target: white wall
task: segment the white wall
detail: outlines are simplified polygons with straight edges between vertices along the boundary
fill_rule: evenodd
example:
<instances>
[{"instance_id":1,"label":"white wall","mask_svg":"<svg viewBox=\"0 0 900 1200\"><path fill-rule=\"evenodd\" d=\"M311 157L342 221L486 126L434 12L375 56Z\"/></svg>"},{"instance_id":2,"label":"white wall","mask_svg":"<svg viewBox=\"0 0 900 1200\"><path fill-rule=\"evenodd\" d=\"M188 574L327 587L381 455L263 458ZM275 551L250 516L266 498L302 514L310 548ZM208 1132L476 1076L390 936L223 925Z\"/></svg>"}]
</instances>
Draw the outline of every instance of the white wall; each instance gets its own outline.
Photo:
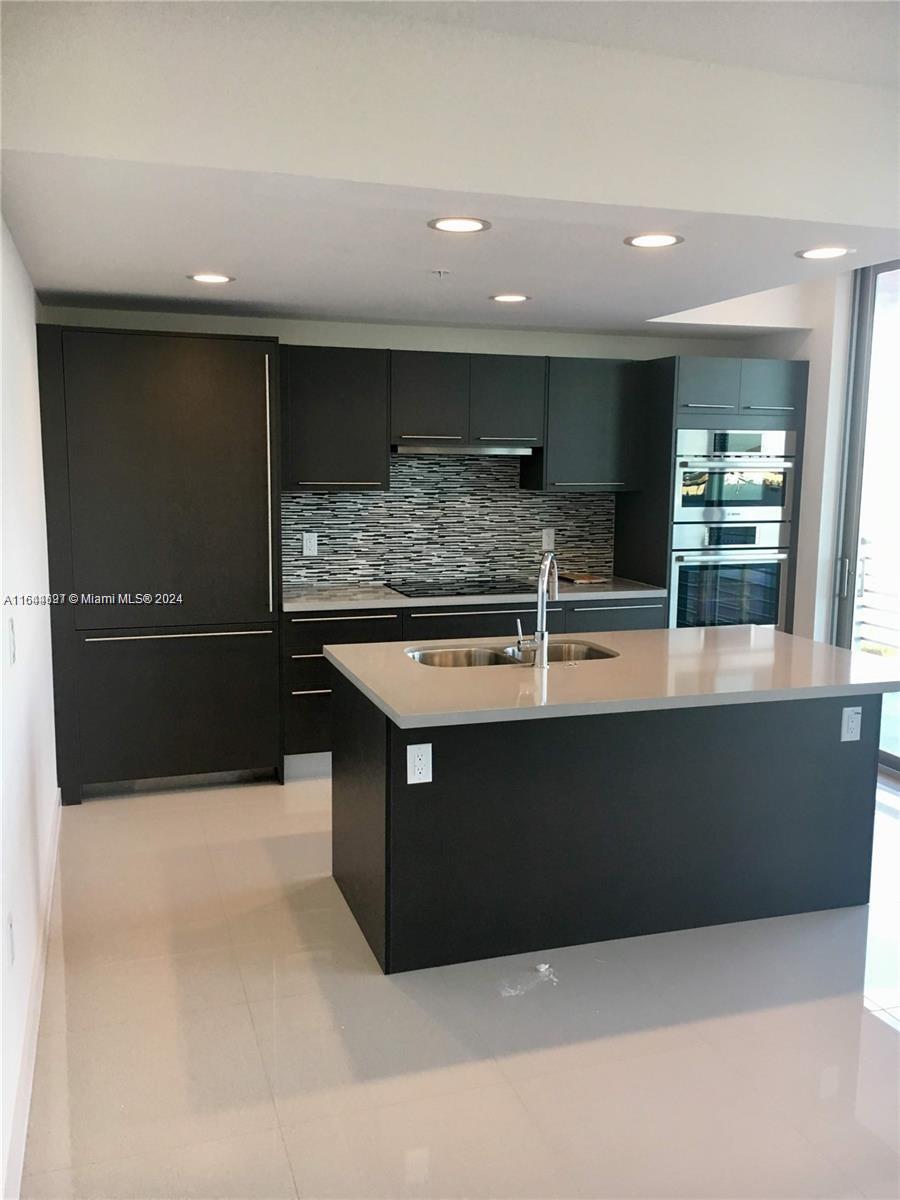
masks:
<instances>
[{"instance_id":1,"label":"white wall","mask_svg":"<svg viewBox=\"0 0 900 1200\"><path fill-rule=\"evenodd\" d=\"M830 640L841 481L844 425L851 318L852 278L849 274L788 290L808 329L797 332L772 334L755 340L757 352L765 356L808 360L810 364L800 523L798 533L797 585L795 599L795 633L820 640Z\"/></svg>"},{"instance_id":2,"label":"white wall","mask_svg":"<svg viewBox=\"0 0 900 1200\"><path fill-rule=\"evenodd\" d=\"M2 1032L3 1036L2 1079L3 1196L17 1195L30 1093L45 948L45 935L59 815L54 739L49 610L45 607L4 607L2 611ZM49 591L35 333L36 300L31 283L4 222L2 230L2 476L2 595L43 594ZM9 921L13 920L15 959L11 963ZM10 621L14 622L15 660L13 665Z\"/></svg>"},{"instance_id":3,"label":"white wall","mask_svg":"<svg viewBox=\"0 0 900 1200\"><path fill-rule=\"evenodd\" d=\"M602 46L454 28L404 18L404 4L371 16L338 4L15 3L3 3L4 145L16 149L137 161L231 168L482 193L891 227L896 221L897 95L889 89L693 61Z\"/></svg>"}]
</instances>

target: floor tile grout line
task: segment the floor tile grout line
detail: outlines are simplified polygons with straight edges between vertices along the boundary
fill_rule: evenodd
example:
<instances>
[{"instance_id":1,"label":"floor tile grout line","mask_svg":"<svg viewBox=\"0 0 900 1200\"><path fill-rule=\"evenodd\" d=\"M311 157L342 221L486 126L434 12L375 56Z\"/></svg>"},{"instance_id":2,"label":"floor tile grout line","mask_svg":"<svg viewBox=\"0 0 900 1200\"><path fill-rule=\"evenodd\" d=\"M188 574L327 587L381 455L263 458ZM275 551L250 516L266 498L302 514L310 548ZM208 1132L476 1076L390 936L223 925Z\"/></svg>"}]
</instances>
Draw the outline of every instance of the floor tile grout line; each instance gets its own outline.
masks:
<instances>
[{"instance_id":1,"label":"floor tile grout line","mask_svg":"<svg viewBox=\"0 0 900 1200\"><path fill-rule=\"evenodd\" d=\"M285 1157L293 1186L296 1200L302 1200L301 1194L293 1163L285 1137L285 1130L283 1125L279 1124L278 1129L279 1138L284 1149Z\"/></svg>"}]
</instances>

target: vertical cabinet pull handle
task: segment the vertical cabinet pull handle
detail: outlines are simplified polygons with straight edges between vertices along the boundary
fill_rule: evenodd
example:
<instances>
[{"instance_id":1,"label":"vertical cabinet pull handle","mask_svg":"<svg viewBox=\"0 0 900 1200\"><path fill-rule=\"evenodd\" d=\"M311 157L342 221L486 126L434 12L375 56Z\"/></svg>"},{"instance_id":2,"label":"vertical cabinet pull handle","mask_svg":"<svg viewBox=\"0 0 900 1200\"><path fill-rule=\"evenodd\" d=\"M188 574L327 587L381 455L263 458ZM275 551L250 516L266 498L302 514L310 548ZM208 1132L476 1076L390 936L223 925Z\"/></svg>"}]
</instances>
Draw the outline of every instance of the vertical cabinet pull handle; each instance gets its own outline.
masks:
<instances>
[{"instance_id":1,"label":"vertical cabinet pull handle","mask_svg":"<svg viewBox=\"0 0 900 1200\"><path fill-rule=\"evenodd\" d=\"M273 541L272 518L272 480L270 398L269 354L267 353L264 360L265 380L265 401L267 468L267 480L266 487L267 509L268 561L268 602L269 612L273 612L273 592L274 588L273 573Z\"/></svg>"}]
</instances>

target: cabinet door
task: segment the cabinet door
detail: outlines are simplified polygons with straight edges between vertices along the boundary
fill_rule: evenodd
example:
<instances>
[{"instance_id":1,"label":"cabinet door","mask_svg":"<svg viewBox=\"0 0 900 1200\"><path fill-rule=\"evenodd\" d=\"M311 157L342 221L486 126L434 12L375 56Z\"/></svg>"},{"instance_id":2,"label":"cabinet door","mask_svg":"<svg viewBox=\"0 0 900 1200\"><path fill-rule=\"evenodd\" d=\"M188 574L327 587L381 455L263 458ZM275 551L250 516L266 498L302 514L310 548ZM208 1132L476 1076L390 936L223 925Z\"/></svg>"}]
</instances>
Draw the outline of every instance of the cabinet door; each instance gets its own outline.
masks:
<instances>
[{"instance_id":1,"label":"cabinet door","mask_svg":"<svg viewBox=\"0 0 900 1200\"><path fill-rule=\"evenodd\" d=\"M546 362L545 358L505 355L472 355L470 361L470 398L469 439L473 444L482 443L486 445L522 444L528 446L543 445L544 435Z\"/></svg>"},{"instance_id":2,"label":"cabinet door","mask_svg":"<svg viewBox=\"0 0 900 1200\"><path fill-rule=\"evenodd\" d=\"M742 414L757 416L764 426L794 428L805 404L808 364L804 362L758 359L743 359L741 365L740 410Z\"/></svg>"},{"instance_id":3,"label":"cabinet door","mask_svg":"<svg viewBox=\"0 0 900 1200\"><path fill-rule=\"evenodd\" d=\"M274 766L280 761L278 687L278 637L272 627L255 631L98 637L88 634L79 638L79 728L82 777L87 783Z\"/></svg>"},{"instance_id":4,"label":"cabinet door","mask_svg":"<svg viewBox=\"0 0 900 1200\"><path fill-rule=\"evenodd\" d=\"M492 608L468 608L464 606L428 610L408 609L404 611L403 635L405 640L422 641L436 639L477 638L509 635L510 644L515 642L517 631L516 621L520 619L525 635L533 635L536 618L536 605L511 604ZM548 607L548 629L552 632L562 632L564 625L564 610L561 604L551 603Z\"/></svg>"},{"instance_id":5,"label":"cabinet door","mask_svg":"<svg viewBox=\"0 0 900 1200\"><path fill-rule=\"evenodd\" d=\"M388 412L388 351L321 347L283 347L281 352L284 405L283 435L284 451L283 490L387 488L389 479Z\"/></svg>"},{"instance_id":6,"label":"cabinet door","mask_svg":"<svg viewBox=\"0 0 900 1200\"><path fill-rule=\"evenodd\" d=\"M679 411L701 417L707 415L712 417L738 413L740 408L741 364L740 359L680 357L677 362L676 405Z\"/></svg>"},{"instance_id":7,"label":"cabinet door","mask_svg":"<svg viewBox=\"0 0 900 1200\"><path fill-rule=\"evenodd\" d=\"M551 490L596 490L617 491L633 486L634 464L634 429L626 391L625 363L615 360L553 359L549 362L549 379L546 460L546 487Z\"/></svg>"},{"instance_id":8,"label":"cabinet door","mask_svg":"<svg viewBox=\"0 0 900 1200\"><path fill-rule=\"evenodd\" d=\"M270 347L266 342L163 335L65 331L63 344L74 591L106 597L102 602L80 603L75 617L77 629L249 622L273 618L274 566L269 368ZM119 593L181 596L180 604L148 607L118 603Z\"/></svg>"},{"instance_id":9,"label":"cabinet door","mask_svg":"<svg viewBox=\"0 0 900 1200\"><path fill-rule=\"evenodd\" d=\"M469 356L464 354L425 352L391 351L391 440L393 444L414 446L418 442L440 441L464 443L468 437L469 389Z\"/></svg>"},{"instance_id":10,"label":"cabinet door","mask_svg":"<svg viewBox=\"0 0 900 1200\"><path fill-rule=\"evenodd\" d=\"M643 600L624 600L616 602L586 601L567 605L565 632L580 632L584 633L636 629L653 629L666 627L666 601L664 597Z\"/></svg>"}]
</instances>

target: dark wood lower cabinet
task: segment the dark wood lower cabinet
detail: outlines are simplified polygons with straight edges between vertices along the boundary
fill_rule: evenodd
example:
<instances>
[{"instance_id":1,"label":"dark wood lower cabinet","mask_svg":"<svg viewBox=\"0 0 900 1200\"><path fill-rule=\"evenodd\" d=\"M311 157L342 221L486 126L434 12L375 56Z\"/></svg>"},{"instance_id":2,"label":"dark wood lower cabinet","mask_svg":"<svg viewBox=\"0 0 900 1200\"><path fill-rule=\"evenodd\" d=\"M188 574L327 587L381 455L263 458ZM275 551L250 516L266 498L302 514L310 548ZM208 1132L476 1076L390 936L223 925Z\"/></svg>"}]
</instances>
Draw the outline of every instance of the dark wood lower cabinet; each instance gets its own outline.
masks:
<instances>
[{"instance_id":1,"label":"dark wood lower cabinet","mask_svg":"<svg viewBox=\"0 0 900 1200\"><path fill-rule=\"evenodd\" d=\"M508 635L512 644L517 636L517 621L521 621L524 633L530 636L535 630L536 604L512 604L470 608L466 606L422 609L414 608L404 610L403 621L404 639L412 640L476 638ZM551 603L548 607L548 627L551 632L562 632L565 628L564 605Z\"/></svg>"},{"instance_id":2,"label":"dark wood lower cabinet","mask_svg":"<svg viewBox=\"0 0 900 1200\"><path fill-rule=\"evenodd\" d=\"M596 632L663 628L666 624L667 600L665 596L646 600L624 600L608 602L592 601L577 602L567 605L565 630L570 633L575 632L585 633Z\"/></svg>"},{"instance_id":3,"label":"dark wood lower cabinet","mask_svg":"<svg viewBox=\"0 0 900 1200\"><path fill-rule=\"evenodd\" d=\"M387 610L367 611L288 612L283 615L283 642L282 697L284 717L284 755L329 751L331 747L331 707L332 669L324 657L323 647L328 644L387 641L397 640L403 635L400 608Z\"/></svg>"},{"instance_id":4,"label":"dark wood lower cabinet","mask_svg":"<svg viewBox=\"0 0 900 1200\"><path fill-rule=\"evenodd\" d=\"M92 783L268 767L275 769L280 762L277 630L274 626L222 631L96 633L78 638L78 753L81 781Z\"/></svg>"},{"instance_id":5,"label":"dark wood lower cabinet","mask_svg":"<svg viewBox=\"0 0 900 1200\"><path fill-rule=\"evenodd\" d=\"M284 754L325 752L332 748L332 697L335 673L324 657L323 646L330 644L403 640L408 643L466 638L507 637L514 644L519 620L526 635L534 634L536 613L534 603L509 602L492 605L441 605L373 611L288 612L283 616L283 664ZM640 599L615 601L551 602L547 609L550 633L576 632L595 633L611 630L662 628L666 622L666 597Z\"/></svg>"}]
</instances>

